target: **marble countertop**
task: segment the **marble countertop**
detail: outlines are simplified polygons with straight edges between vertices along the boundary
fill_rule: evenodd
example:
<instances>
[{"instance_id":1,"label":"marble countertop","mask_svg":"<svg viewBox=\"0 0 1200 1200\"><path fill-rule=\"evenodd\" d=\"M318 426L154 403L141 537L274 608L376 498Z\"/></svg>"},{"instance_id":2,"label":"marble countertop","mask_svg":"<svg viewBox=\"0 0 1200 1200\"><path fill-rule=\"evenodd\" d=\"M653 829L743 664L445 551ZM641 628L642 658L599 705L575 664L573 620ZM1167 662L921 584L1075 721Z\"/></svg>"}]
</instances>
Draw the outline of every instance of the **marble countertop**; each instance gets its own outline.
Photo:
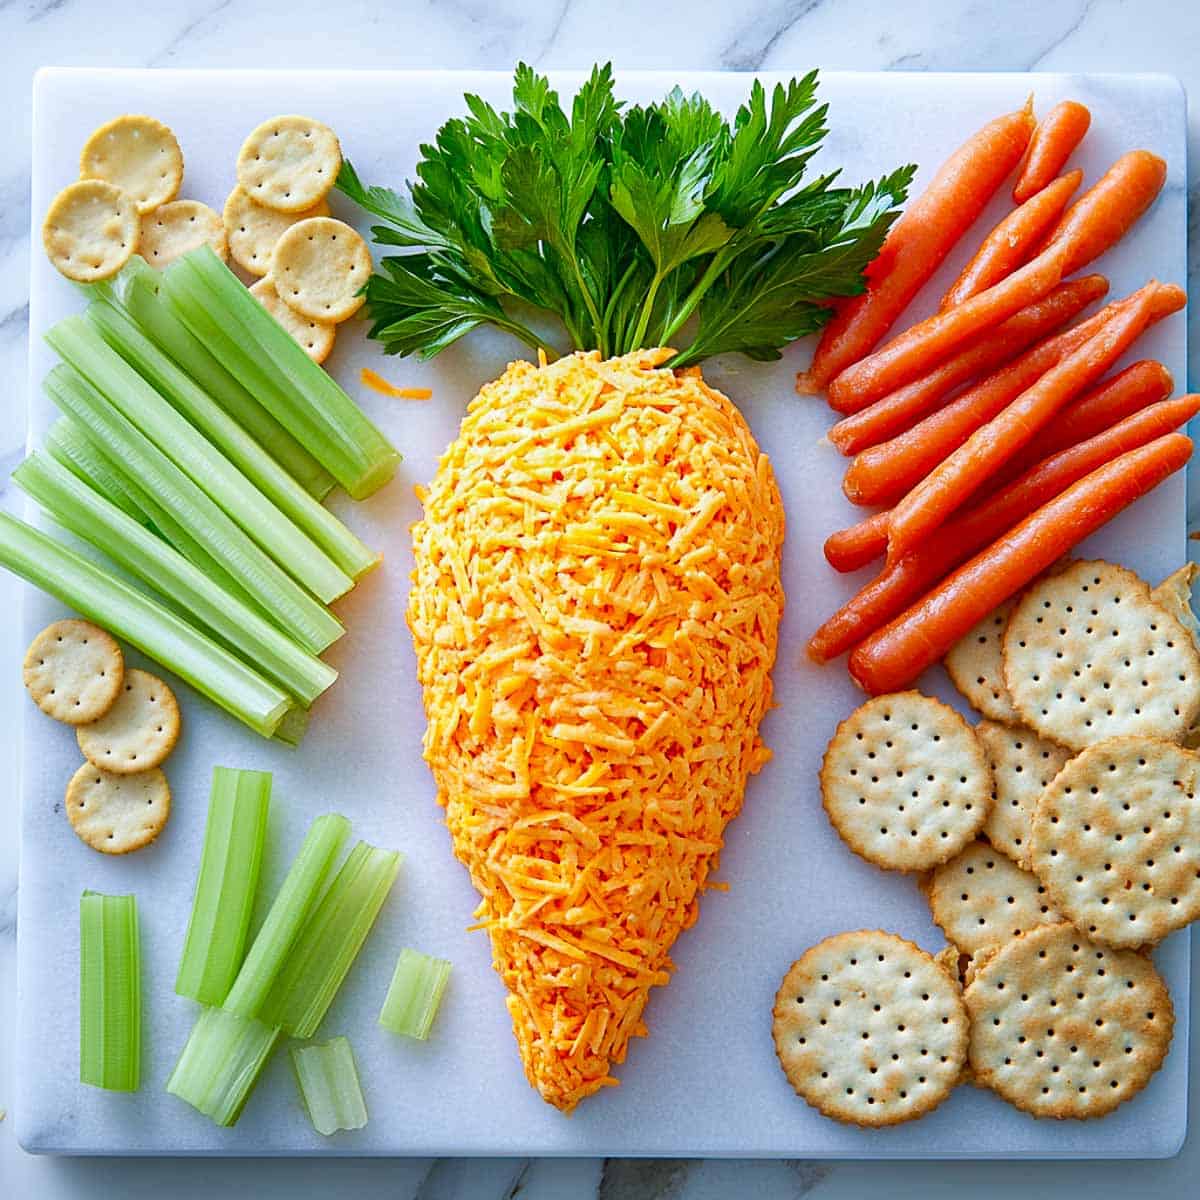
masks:
<instances>
[{"instance_id":1,"label":"marble countertop","mask_svg":"<svg viewBox=\"0 0 1200 1200\"><path fill-rule=\"evenodd\" d=\"M0 507L17 507L7 476L21 455L24 437L29 236L29 121L32 75L42 65L216 67L509 68L519 57L541 67L586 67L599 57L625 68L806 69L1152 71L1176 74L1192 95L1200 95L1200 7L1175 0L1011 0L993 9L963 0L752 0L736 6L677 0L348 0L257 0L253 5L224 0L0 0L0 43L5 49L0 105L7 114L0 170L0 379ZM700 1200L746 1195L771 1199L811 1194L829 1200L878 1194L897 1198L1052 1196L1083 1189L1094 1199L1193 1195L1200 1169L1200 1120L1194 1130L1177 1159L1147 1163L848 1163L631 1160L57 1160L28 1157L16 1146L10 1121L0 1122L0 1192L20 1200L207 1196L224 1187L247 1189L256 1197L385 1195L396 1200L554 1200L595 1195L606 1200ZM15 1019L16 789L0 818L0 1111L9 1104ZM1190 286L1200 277L1200 116L1194 108L1190 122ZM0 688L0 761L16 761L17 689ZM1190 386L1200 386L1200 318L1190 309ZM14 679L20 651L13 637L0 637L0 679ZM1192 1104L1200 1097L1200 1039L1192 1039ZM0 611L14 612L16 587L0 575ZM1200 989L1200 953L1193 955L1193 986ZM1191 492L1192 527L1197 524L1195 489Z\"/></svg>"}]
</instances>

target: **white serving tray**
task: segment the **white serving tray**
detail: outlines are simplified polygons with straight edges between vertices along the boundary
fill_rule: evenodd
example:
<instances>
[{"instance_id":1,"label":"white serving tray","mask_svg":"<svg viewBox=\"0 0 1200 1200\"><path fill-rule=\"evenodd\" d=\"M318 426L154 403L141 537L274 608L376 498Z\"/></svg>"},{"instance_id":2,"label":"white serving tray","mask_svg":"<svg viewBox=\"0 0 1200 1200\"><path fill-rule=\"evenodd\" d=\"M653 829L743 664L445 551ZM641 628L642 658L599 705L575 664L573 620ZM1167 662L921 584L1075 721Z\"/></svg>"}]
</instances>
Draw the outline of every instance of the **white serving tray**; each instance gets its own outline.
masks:
<instances>
[{"instance_id":1,"label":"white serving tray","mask_svg":"<svg viewBox=\"0 0 1200 1200\"><path fill-rule=\"evenodd\" d=\"M817 762L830 732L860 699L839 664L817 670L801 652L807 634L860 582L829 571L820 553L823 536L854 517L838 486L843 462L821 438L831 418L821 402L793 395L793 374L810 352L798 346L771 367L736 358L708 366L708 378L738 401L774 462L789 515L784 569L788 601L775 677L778 705L764 728L777 757L750 786L743 815L729 829L720 873L732 890L705 898L699 923L676 944L674 983L656 992L645 1013L651 1037L633 1042L619 1086L588 1100L570 1120L547 1106L525 1084L485 935L464 933L477 898L452 853L420 751L423 722L404 610L411 562L406 529L418 514L412 485L428 480L471 395L522 349L498 335L476 334L431 364L383 358L358 327L344 327L329 367L406 455L397 481L364 505L333 504L385 556L386 566L339 606L350 632L329 655L344 677L316 710L306 743L295 752L259 740L178 683L186 733L167 767L176 802L168 829L153 847L123 859L105 859L75 839L62 812L62 791L80 758L71 733L24 705L17 1094L12 1105L21 1144L34 1152L98 1154L677 1155L820 1157L1144 1157L1173 1155L1187 1128L1188 938L1176 935L1157 954L1181 1017L1166 1065L1140 1097L1101 1122L1034 1122L990 1094L964 1086L930 1118L869 1133L827 1121L797 1099L775 1064L768 1013L784 970L808 945L837 930L884 926L935 950L943 944L911 879L878 871L849 852L826 823L816 786ZM321 1139L301 1111L285 1054L277 1054L236 1128L220 1130L162 1089L196 1012L173 992L215 763L273 770L276 785L263 889L271 895L313 816L336 809L354 820L354 835L406 851L403 875L321 1032L350 1035L372 1118L364 1130ZM34 104L33 245L51 195L73 178L80 145L94 126L124 111L153 113L177 130L188 164L183 193L221 209L243 136L276 112L304 111L332 124L364 180L401 186L440 121L461 111L464 89L504 102L509 76L479 73L54 71L38 74ZM864 180L907 161L919 161L918 188L967 133L1035 92L1041 112L1066 95L1088 103L1095 119L1079 161L1090 184L1121 151L1144 145L1165 156L1170 168L1164 193L1130 238L1101 262L1119 296L1151 277L1185 279L1184 96L1174 80L1145 76L829 74L821 83L833 127L816 168L842 164L846 181ZM78 1084L77 899L83 888L138 894L144 945L145 1043L142 1090L112 1095ZM1179 474L1083 547L1158 578L1184 560L1184 478ZM432 1039L421 1045L387 1034L375 1022L398 950L406 944L452 959L455 969ZM32 255L30 438L35 445L54 416L38 385L54 360L40 337L53 322L81 308L80 295L36 252ZM732 110L748 91L749 76L685 73L621 75L620 95L650 100L678 81ZM1185 322L1179 315L1155 328L1137 348L1185 376ZM919 300L927 311L1009 201L1002 195ZM427 404L382 398L357 383L366 364L405 385L433 388ZM63 610L28 588L17 635L25 639ZM338 197L334 211L365 229L368 222ZM940 670L924 686L951 695ZM561 74L557 84L570 91L580 76Z\"/></svg>"}]
</instances>

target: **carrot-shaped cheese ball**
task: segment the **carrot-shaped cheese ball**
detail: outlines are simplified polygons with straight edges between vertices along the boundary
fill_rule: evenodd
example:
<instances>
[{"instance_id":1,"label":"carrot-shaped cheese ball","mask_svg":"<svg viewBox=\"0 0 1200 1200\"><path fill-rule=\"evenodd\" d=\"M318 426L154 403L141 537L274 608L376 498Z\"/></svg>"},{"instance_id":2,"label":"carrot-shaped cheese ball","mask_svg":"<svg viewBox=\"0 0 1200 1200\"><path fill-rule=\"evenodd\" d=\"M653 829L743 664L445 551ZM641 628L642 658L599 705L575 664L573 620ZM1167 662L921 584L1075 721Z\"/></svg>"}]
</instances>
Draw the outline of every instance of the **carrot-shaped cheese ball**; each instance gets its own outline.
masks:
<instances>
[{"instance_id":1,"label":"carrot-shaped cheese ball","mask_svg":"<svg viewBox=\"0 0 1200 1200\"><path fill-rule=\"evenodd\" d=\"M1014 204L1022 204L1049 184L1064 166L1087 132L1091 119L1090 111L1081 103L1069 100L1057 104L1038 124L1033 135L1025 162L1013 191Z\"/></svg>"}]
</instances>

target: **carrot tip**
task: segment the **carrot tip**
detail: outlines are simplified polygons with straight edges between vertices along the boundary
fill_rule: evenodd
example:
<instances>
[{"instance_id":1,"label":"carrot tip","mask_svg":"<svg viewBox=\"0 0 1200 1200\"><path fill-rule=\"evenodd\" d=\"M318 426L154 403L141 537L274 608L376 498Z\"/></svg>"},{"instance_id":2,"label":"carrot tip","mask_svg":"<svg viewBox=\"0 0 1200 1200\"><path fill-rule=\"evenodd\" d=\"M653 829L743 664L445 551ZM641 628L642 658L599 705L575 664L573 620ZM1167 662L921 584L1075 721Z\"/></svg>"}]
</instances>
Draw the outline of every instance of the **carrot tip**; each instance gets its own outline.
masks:
<instances>
[{"instance_id":1,"label":"carrot tip","mask_svg":"<svg viewBox=\"0 0 1200 1200\"><path fill-rule=\"evenodd\" d=\"M814 395L819 393L822 389L814 380L809 372L799 372L796 377L795 386L796 393L802 395Z\"/></svg>"}]
</instances>

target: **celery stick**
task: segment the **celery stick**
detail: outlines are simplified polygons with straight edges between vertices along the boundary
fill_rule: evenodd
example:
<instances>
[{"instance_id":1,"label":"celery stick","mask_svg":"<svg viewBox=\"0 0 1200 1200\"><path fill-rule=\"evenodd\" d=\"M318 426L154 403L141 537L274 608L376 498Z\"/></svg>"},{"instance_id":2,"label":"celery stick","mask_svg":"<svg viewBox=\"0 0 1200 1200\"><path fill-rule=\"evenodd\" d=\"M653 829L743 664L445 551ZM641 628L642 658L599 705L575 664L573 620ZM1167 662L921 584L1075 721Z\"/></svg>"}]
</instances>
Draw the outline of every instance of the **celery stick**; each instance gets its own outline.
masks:
<instances>
[{"instance_id":1,"label":"celery stick","mask_svg":"<svg viewBox=\"0 0 1200 1200\"><path fill-rule=\"evenodd\" d=\"M228 458L166 400L100 336L95 326L77 315L60 322L46 334L46 341L131 424L192 480L284 569L319 599L327 603L350 590L354 582Z\"/></svg>"},{"instance_id":2,"label":"celery stick","mask_svg":"<svg viewBox=\"0 0 1200 1200\"><path fill-rule=\"evenodd\" d=\"M290 1055L303 1104L316 1131L325 1136L344 1130L361 1129L367 1124L368 1116L350 1043L343 1035L326 1043L291 1047Z\"/></svg>"},{"instance_id":3,"label":"celery stick","mask_svg":"<svg viewBox=\"0 0 1200 1200\"><path fill-rule=\"evenodd\" d=\"M80 1078L83 1083L114 1091L137 1091L140 1081L141 1015L140 948L136 898L132 895L111 896L85 890L80 899Z\"/></svg>"},{"instance_id":4,"label":"celery stick","mask_svg":"<svg viewBox=\"0 0 1200 1200\"><path fill-rule=\"evenodd\" d=\"M262 1007L260 1019L300 1039L314 1035L359 951L399 871L400 854L359 842L353 849L313 913L306 923Z\"/></svg>"},{"instance_id":5,"label":"celery stick","mask_svg":"<svg viewBox=\"0 0 1200 1200\"><path fill-rule=\"evenodd\" d=\"M392 1032L421 1040L427 1039L451 970L450 961L432 957L406 947L401 951L378 1022Z\"/></svg>"},{"instance_id":6,"label":"celery stick","mask_svg":"<svg viewBox=\"0 0 1200 1200\"><path fill-rule=\"evenodd\" d=\"M43 533L6 513L0 512L0 564L136 647L263 736L270 737L293 702L287 694L160 603Z\"/></svg>"},{"instance_id":7,"label":"celery stick","mask_svg":"<svg viewBox=\"0 0 1200 1200\"><path fill-rule=\"evenodd\" d=\"M106 303L93 303L88 310L86 319L94 325L104 340L231 461L283 514L305 533L345 575L355 580L378 565L381 557L367 548L339 519L321 505L230 416L139 329L127 313Z\"/></svg>"},{"instance_id":8,"label":"celery stick","mask_svg":"<svg viewBox=\"0 0 1200 1200\"><path fill-rule=\"evenodd\" d=\"M318 654L345 631L335 617L276 564L236 523L72 367L59 363L43 381L48 395L88 430L88 436L163 506L251 596L264 614L307 649Z\"/></svg>"},{"instance_id":9,"label":"celery stick","mask_svg":"<svg viewBox=\"0 0 1200 1200\"><path fill-rule=\"evenodd\" d=\"M175 985L176 993L209 1005L218 1005L225 999L243 961L245 945L256 895L267 824L272 778L270 773L217 766L214 770L200 865L185 942Z\"/></svg>"},{"instance_id":10,"label":"celery stick","mask_svg":"<svg viewBox=\"0 0 1200 1200\"><path fill-rule=\"evenodd\" d=\"M184 1100L220 1126L230 1126L236 1123L280 1036L280 1030L217 1008L205 1008L198 1018L166 1086L168 1092Z\"/></svg>"},{"instance_id":11,"label":"celery stick","mask_svg":"<svg viewBox=\"0 0 1200 1200\"><path fill-rule=\"evenodd\" d=\"M113 469L72 419L64 416L59 418L46 433L43 446L52 457L95 491L104 496L129 516L148 528L152 523L118 473Z\"/></svg>"},{"instance_id":12,"label":"celery stick","mask_svg":"<svg viewBox=\"0 0 1200 1200\"><path fill-rule=\"evenodd\" d=\"M297 707L292 709L285 715L273 735L274 739L290 747L295 747L300 744L306 734L309 723L310 715L308 711L302 708Z\"/></svg>"},{"instance_id":13,"label":"celery stick","mask_svg":"<svg viewBox=\"0 0 1200 1200\"><path fill-rule=\"evenodd\" d=\"M350 821L337 814L327 814L315 819L283 883L223 1005L228 1010L245 1017L256 1017L289 956L306 921L315 909L321 892L336 857L350 832Z\"/></svg>"}]
</instances>

